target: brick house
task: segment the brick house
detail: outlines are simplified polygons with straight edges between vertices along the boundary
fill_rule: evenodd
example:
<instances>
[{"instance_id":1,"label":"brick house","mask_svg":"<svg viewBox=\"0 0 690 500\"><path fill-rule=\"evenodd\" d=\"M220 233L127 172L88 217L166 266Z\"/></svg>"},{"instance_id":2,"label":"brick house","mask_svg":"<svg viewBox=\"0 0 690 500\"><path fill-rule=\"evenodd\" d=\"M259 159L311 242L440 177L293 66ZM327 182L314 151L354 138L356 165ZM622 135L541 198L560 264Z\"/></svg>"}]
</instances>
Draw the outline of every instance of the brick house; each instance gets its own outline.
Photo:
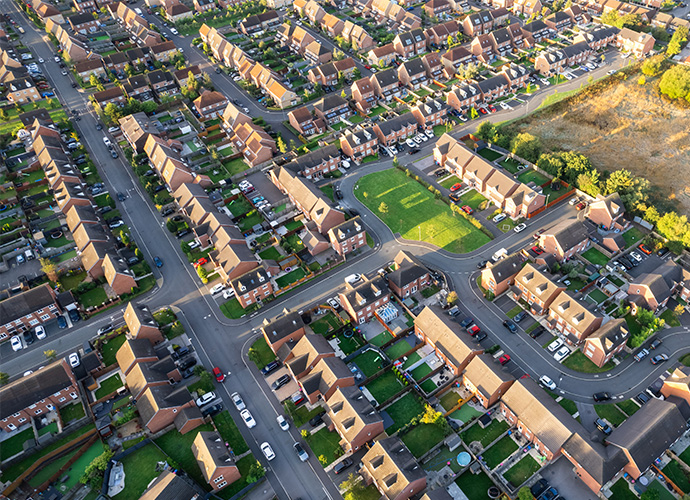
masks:
<instances>
[{"instance_id":1,"label":"brick house","mask_svg":"<svg viewBox=\"0 0 690 500\"><path fill-rule=\"evenodd\" d=\"M101 59L91 59L78 62L75 64L74 69L77 75L84 80L89 80L92 74L98 77L104 77L106 73Z\"/></svg>"},{"instance_id":2,"label":"brick house","mask_svg":"<svg viewBox=\"0 0 690 500\"><path fill-rule=\"evenodd\" d=\"M539 238L539 246L549 253L553 254L559 262L566 261L575 255L585 250L590 244L589 237L589 233L586 226L581 222L574 218L563 220L545 231Z\"/></svg>"},{"instance_id":3,"label":"brick house","mask_svg":"<svg viewBox=\"0 0 690 500\"><path fill-rule=\"evenodd\" d=\"M184 19L189 19L193 17L193 11L183 3L179 2L179 0L164 0L164 8L166 17L169 22L175 23Z\"/></svg>"},{"instance_id":4,"label":"brick house","mask_svg":"<svg viewBox=\"0 0 690 500\"><path fill-rule=\"evenodd\" d=\"M404 142L407 138L416 134L418 125L415 117L410 113L406 113L384 121L379 121L374 124L373 129L378 138L379 143L387 146L394 145L399 142Z\"/></svg>"},{"instance_id":5,"label":"brick house","mask_svg":"<svg viewBox=\"0 0 690 500\"><path fill-rule=\"evenodd\" d=\"M624 319L611 319L597 330L587 337L581 351L597 366L601 368L609 362L613 357L624 349L629 336L629 330Z\"/></svg>"},{"instance_id":6,"label":"brick house","mask_svg":"<svg viewBox=\"0 0 690 500\"><path fill-rule=\"evenodd\" d=\"M129 331L128 338L135 339L147 339L150 343L154 345L164 340L158 325L151 312L147 306L139 304L135 305L129 301L124 313L124 319Z\"/></svg>"},{"instance_id":7,"label":"brick house","mask_svg":"<svg viewBox=\"0 0 690 500\"><path fill-rule=\"evenodd\" d=\"M305 324L301 316L296 312L291 312L285 308L280 315L272 320L264 319L260 329L268 345L276 355L281 347L288 342L296 342L302 338L306 333Z\"/></svg>"},{"instance_id":8,"label":"brick house","mask_svg":"<svg viewBox=\"0 0 690 500\"><path fill-rule=\"evenodd\" d=\"M346 453L353 453L361 449L366 443L370 442L384 431L383 419L369 401L356 386L337 388L326 405L329 424L328 424L329 431L336 431L341 438L340 445Z\"/></svg>"},{"instance_id":9,"label":"brick house","mask_svg":"<svg viewBox=\"0 0 690 500\"><path fill-rule=\"evenodd\" d=\"M330 144L293 160L283 167L308 179L320 179L326 174L336 170L340 167L341 160L337 145Z\"/></svg>"},{"instance_id":10,"label":"brick house","mask_svg":"<svg viewBox=\"0 0 690 500\"><path fill-rule=\"evenodd\" d=\"M523 39L529 46L533 46L543 40L549 37L550 31L547 25L542 20L536 20L522 26Z\"/></svg>"},{"instance_id":11,"label":"brick house","mask_svg":"<svg viewBox=\"0 0 690 500\"><path fill-rule=\"evenodd\" d=\"M329 126L339 123L344 119L346 119L352 115L352 111L350 108L348 101L338 94L333 93L326 96L314 103L314 114Z\"/></svg>"},{"instance_id":12,"label":"brick house","mask_svg":"<svg viewBox=\"0 0 690 500\"><path fill-rule=\"evenodd\" d=\"M334 62L330 62L313 68L308 71L308 80L315 84L320 84L324 86L332 86L337 85L338 81L338 70L337 70Z\"/></svg>"},{"instance_id":13,"label":"brick house","mask_svg":"<svg viewBox=\"0 0 690 500\"><path fill-rule=\"evenodd\" d=\"M74 233L81 224L100 224L101 222L99 217L91 206L74 206L66 215L66 221L70 232Z\"/></svg>"},{"instance_id":14,"label":"brick house","mask_svg":"<svg viewBox=\"0 0 690 500\"><path fill-rule=\"evenodd\" d=\"M397 97L401 96L397 72L392 67L386 70L378 72L371 77L371 81L376 95L379 99L383 99L387 102L390 102L394 96Z\"/></svg>"},{"instance_id":15,"label":"brick house","mask_svg":"<svg viewBox=\"0 0 690 500\"><path fill-rule=\"evenodd\" d=\"M440 99L428 99L424 102L420 102L410 110L417 121L418 125L425 129L431 129L436 126L446 124L449 106Z\"/></svg>"},{"instance_id":16,"label":"brick house","mask_svg":"<svg viewBox=\"0 0 690 500\"><path fill-rule=\"evenodd\" d=\"M588 32L581 32L572 40L576 43L583 41L587 43L594 52L615 42L619 29L615 27L605 26L607 27L601 27Z\"/></svg>"},{"instance_id":17,"label":"brick house","mask_svg":"<svg viewBox=\"0 0 690 500\"><path fill-rule=\"evenodd\" d=\"M344 154L355 161L361 161L368 156L378 154L378 136L370 126L369 128L360 130L350 131L340 138L340 145Z\"/></svg>"},{"instance_id":18,"label":"brick house","mask_svg":"<svg viewBox=\"0 0 690 500\"><path fill-rule=\"evenodd\" d=\"M484 194L487 190L488 182L492 175L496 174L496 169L486 160L482 157L477 155L472 158L469 163L465 166L462 180L470 186L475 188L478 192Z\"/></svg>"},{"instance_id":19,"label":"brick house","mask_svg":"<svg viewBox=\"0 0 690 500\"><path fill-rule=\"evenodd\" d=\"M230 285L235 292L235 296L238 300L241 306L245 308L252 304L261 302L266 298L273 294L273 287L269 275L261 266L254 269L230 281Z\"/></svg>"},{"instance_id":20,"label":"brick house","mask_svg":"<svg viewBox=\"0 0 690 500\"><path fill-rule=\"evenodd\" d=\"M661 394L666 398L673 396L684 400L690 405L690 368L683 365L680 365L672 371L671 375L666 378L661 389Z\"/></svg>"},{"instance_id":21,"label":"brick house","mask_svg":"<svg viewBox=\"0 0 690 500\"><path fill-rule=\"evenodd\" d=\"M501 73L508 83L510 90L513 91L517 90L526 86L527 79L530 77L530 71L526 68L524 66L511 63L507 67L506 65Z\"/></svg>"},{"instance_id":22,"label":"brick house","mask_svg":"<svg viewBox=\"0 0 690 500\"><path fill-rule=\"evenodd\" d=\"M549 308L548 321L551 329L561 333L565 338L568 343L578 345L582 342L602 324L602 317L593 313L567 291L560 294L553 302Z\"/></svg>"},{"instance_id":23,"label":"brick house","mask_svg":"<svg viewBox=\"0 0 690 500\"><path fill-rule=\"evenodd\" d=\"M121 106L123 106L125 102L125 97L124 93L121 88L117 87L112 87L114 88L107 89L103 91L99 91L92 94L94 101L102 111L108 104L112 103Z\"/></svg>"},{"instance_id":24,"label":"brick house","mask_svg":"<svg viewBox=\"0 0 690 500\"><path fill-rule=\"evenodd\" d=\"M388 500L407 500L425 489L427 483L426 474L413 456L398 436L377 440L361 459L362 465L360 472L364 479L366 484L374 484L381 495Z\"/></svg>"},{"instance_id":25,"label":"brick house","mask_svg":"<svg viewBox=\"0 0 690 500\"><path fill-rule=\"evenodd\" d=\"M244 243L240 244L229 244L214 253L210 254L212 264L217 270L223 282L228 284L234 279L260 266L257 258Z\"/></svg>"},{"instance_id":26,"label":"brick house","mask_svg":"<svg viewBox=\"0 0 690 500\"><path fill-rule=\"evenodd\" d=\"M426 306L415 320L414 325L415 334L421 341L434 349L438 357L443 360L447 368L451 370L452 374L456 377L460 375L475 356L482 353L483 349L470 342L468 336L463 336L457 331L459 327L448 314L437 308L433 308Z\"/></svg>"},{"instance_id":27,"label":"brick house","mask_svg":"<svg viewBox=\"0 0 690 500\"><path fill-rule=\"evenodd\" d=\"M527 263L520 271L515 278L511 291L515 301L523 300L529 304L531 313L537 315L542 315L547 313L552 303L557 297L561 293L565 291L567 287L559 282L554 282L549 274L542 268L538 268L531 263Z\"/></svg>"},{"instance_id":28,"label":"brick house","mask_svg":"<svg viewBox=\"0 0 690 500\"><path fill-rule=\"evenodd\" d=\"M367 246L366 235L366 231L360 217L356 216L330 229L327 234L332 247L341 257L345 258L347 254L351 253L362 247Z\"/></svg>"},{"instance_id":29,"label":"brick house","mask_svg":"<svg viewBox=\"0 0 690 500\"><path fill-rule=\"evenodd\" d=\"M398 70L398 78L401 83L413 90L418 90L423 85L427 83L427 78L426 69L420 57L401 64Z\"/></svg>"},{"instance_id":30,"label":"brick house","mask_svg":"<svg viewBox=\"0 0 690 500\"><path fill-rule=\"evenodd\" d=\"M537 192L531 187L521 183L516 190L505 200L504 213L513 218L527 217L545 205L546 196Z\"/></svg>"},{"instance_id":31,"label":"brick house","mask_svg":"<svg viewBox=\"0 0 690 500\"><path fill-rule=\"evenodd\" d=\"M376 43L372 37L365 31L363 27L354 24L349 20L344 23L343 30L341 34L345 40L352 44L353 50L360 51L367 51L376 46Z\"/></svg>"},{"instance_id":32,"label":"brick house","mask_svg":"<svg viewBox=\"0 0 690 500\"><path fill-rule=\"evenodd\" d=\"M554 49L544 52L537 57L535 61L535 69L545 76L550 76L562 72L569 67L583 63L592 53L592 50L587 43L583 41L563 48Z\"/></svg>"},{"instance_id":33,"label":"brick house","mask_svg":"<svg viewBox=\"0 0 690 500\"><path fill-rule=\"evenodd\" d=\"M512 11L513 15L521 15L528 18L533 14L537 14L541 12L543 6L540 0L514 0Z\"/></svg>"},{"instance_id":34,"label":"brick house","mask_svg":"<svg viewBox=\"0 0 690 500\"><path fill-rule=\"evenodd\" d=\"M490 102L505 95L509 92L509 86L507 78L504 74L498 74L498 75L488 78L477 83L477 85L480 89L482 93L484 102Z\"/></svg>"},{"instance_id":35,"label":"brick house","mask_svg":"<svg viewBox=\"0 0 690 500\"><path fill-rule=\"evenodd\" d=\"M107 253L115 249L113 242L90 242L80 253L81 264L89 276L95 279L103 278L104 272L102 265Z\"/></svg>"},{"instance_id":36,"label":"brick house","mask_svg":"<svg viewBox=\"0 0 690 500\"><path fill-rule=\"evenodd\" d=\"M299 98L296 93L289 89L277 79L273 76L264 86L268 96L272 98L275 104L281 109L296 105L299 101Z\"/></svg>"},{"instance_id":37,"label":"brick house","mask_svg":"<svg viewBox=\"0 0 690 500\"><path fill-rule=\"evenodd\" d=\"M337 357L325 357L318 361L310 373L298 381L299 386L311 405L315 404L320 400L328 401L333 394L340 388L354 386L354 376L343 360Z\"/></svg>"},{"instance_id":38,"label":"brick house","mask_svg":"<svg viewBox=\"0 0 690 500\"><path fill-rule=\"evenodd\" d=\"M475 105L483 102L483 94L481 88L476 84L470 83L463 86L455 86L447 95L447 104L457 111L464 112Z\"/></svg>"},{"instance_id":39,"label":"brick house","mask_svg":"<svg viewBox=\"0 0 690 500\"><path fill-rule=\"evenodd\" d=\"M501 170L495 168L495 172L491 175L486 183L486 188L483 194L486 197L497 207L503 209L506 201L517 189L520 184L511 176L507 175Z\"/></svg>"},{"instance_id":40,"label":"brick house","mask_svg":"<svg viewBox=\"0 0 690 500\"><path fill-rule=\"evenodd\" d=\"M393 43L389 43L379 47L375 48L369 51L367 55L367 62L371 65L380 68L390 66L396 58L398 54L395 49Z\"/></svg>"},{"instance_id":41,"label":"brick house","mask_svg":"<svg viewBox=\"0 0 690 500\"><path fill-rule=\"evenodd\" d=\"M463 65L471 61L474 55L464 47L460 46L456 46L446 51L441 57L441 62L444 67L444 74L446 78L450 79L454 78L458 68Z\"/></svg>"},{"instance_id":42,"label":"brick house","mask_svg":"<svg viewBox=\"0 0 690 500\"><path fill-rule=\"evenodd\" d=\"M225 441L218 433L204 431L198 433L194 439L191 446L191 450L201 470L205 480L211 487L214 493L219 491L228 485L233 483L241 477L239 470L235 462L234 455L227 447Z\"/></svg>"},{"instance_id":43,"label":"brick house","mask_svg":"<svg viewBox=\"0 0 690 500\"><path fill-rule=\"evenodd\" d=\"M625 208L621 199L618 193L613 193L607 196L598 195L596 200L588 205L585 212L585 216L593 223L598 226L608 229L622 229L627 225L626 220L622 218L625 212Z\"/></svg>"},{"instance_id":44,"label":"brick house","mask_svg":"<svg viewBox=\"0 0 690 500\"><path fill-rule=\"evenodd\" d=\"M444 80L443 66L439 54L436 52L432 52L422 56L421 60L426 72L428 78L433 81Z\"/></svg>"},{"instance_id":45,"label":"brick house","mask_svg":"<svg viewBox=\"0 0 690 500\"><path fill-rule=\"evenodd\" d=\"M374 87L369 77L364 77L354 82L351 86L351 95L357 110L363 115L367 115L377 102L377 99Z\"/></svg>"},{"instance_id":46,"label":"brick house","mask_svg":"<svg viewBox=\"0 0 690 500\"><path fill-rule=\"evenodd\" d=\"M428 270L416 257L411 254L401 250L394 259L394 264L395 270L387 274L388 282L388 286L395 295L403 299L428 287L431 283L431 278Z\"/></svg>"},{"instance_id":47,"label":"brick house","mask_svg":"<svg viewBox=\"0 0 690 500\"><path fill-rule=\"evenodd\" d=\"M168 385L148 387L136 402L136 406L140 416L142 424L152 433L156 433L173 424L188 424L184 426L176 425L179 431L183 434L192 430L203 423L203 419L186 386L176 387ZM189 410L199 415L194 420L187 414Z\"/></svg>"},{"instance_id":48,"label":"brick house","mask_svg":"<svg viewBox=\"0 0 690 500\"><path fill-rule=\"evenodd\" d=\"M304 57L310 64L315 65L319 65L327 63L331 61L332 57L332 52L329 50L322 44L317 41L313 41L305 48L304 53Z\"/></svg>"},{"instance_id":49,"label":"brick house","mask_svg":"<svg viewBox=\"0 0 690 500\"><path fill-rule=\"evenodd\" d=\"M222 115L223 111L228 104L228 100L224 95L219 92L215 91L204 90L200 96L193 102L196 110L204 121L216 118Z\"/></svg>"},{"instance_id":50,"label":"brick house","mask_svg":"<svg viewBox=\"0 0 690 500\"><path fill-rule=\"evenodd\" d=\"M488 408L494 405L506 392L516 380L510 374L505 372L499 364L495 361L491 355L483 353L474 357L467 366L462 376L462 380L465 387L477 398L484 408Z\"/></svg>"},{"instance_id":51,"label":"brick house","mask_svg":"<svg viewBox=\"0 0 690 500\"><path fill-rule=\"evenodd\" d=\"M451 20L443 23L432 26L424 31L428 46L446 47L449 37L455 39L460 31L460 24L455 20Z\"/></svg>"},{"instance_id":52,"label":"brick house","mask_svg":"<svg viewBox=\"0 0 690 500\"><path fill-rule=\"evenodd\" d=\"M490 63L496 56L492 39L491 34L482 34L476 36L471 43L470 48L474 56L480 61L486 63Z\"/></svg>"},{"instance_id":53,"label":"brick house","mask_svg":"<svg viewBox=\"0 0 690 500\"><path fill-rule=\"evenodd\" d=\"M470 14L463 20L463 31L465 35L473 37L480 35L487 34L492 30L494 23L493 18L489 11L484 10Z\"/></svg>"},{"instance_id":54,"label":"brick house","mask_svg":"<svg viewBox=\"0 0 690 500\"><path fill-rule=\"evenodd\" d=\"M202 14L209 11L217 9L216 4L214 0L193 0L194 10L198 13Z\"/></svg>"},{"instance_id":55,"label":"brick house","mask_svg":"<svg viewBox=\"0 0 690 500\"><path fill-rule=\"evenodd\" d=\"M306 106L301 107L288 112L288 120L291 126L301 134L306 137L322 134L326 128L324 121L322 119L314 117Z\"/></svg>"},{"instance_id":56,"label":"brick house","mask_svg":"<svg viewBox=\"0 0 690 500\"><path fill-rule=\"evenodd\" d=\"M653 49L656 41L654 37L647 33L640 33L627 28L622 28L618 34L616 40L616 46L625 51L633 54L638 57L649 54Z\"/></svg>"},{"instance_id":57,"label":"brick house","mask_svg":"<svg viewBox=\"0 0 690 500\"><path fill-rule=\"evenodd\" d=\"M144 392L150 387L168 386L180 382L182 379L181 373L171 356L165 356L152 362L142 362L138 357L135 363L130 366L126 375L126 384L134 400L139 399ZM132 347L130 345L124 346L119 349L127 351ZM142 347L134 345L135 352L139 353ZM128 357L123 355L121 358L125 359Z\"/></svg>"},{"instance_id":58,"label":"brick house","mask_svg":"<svg viewBox=\"0 0 690 500\"><path fill-rule=\"evenodd\" d=\"M364 277L362 281L357 284L346 283L345 291L339 292L339 296L342 307L350 316L354 324L362 324L372 318L377 309L387 304L390 298L390 292L384 279L377 276L370 280Z\"/></svg>"},{"instance_id":59,"label":"brick house","mask_svg":"<svg viewBox=\"0 0 690 500\"><path fill-rule=\"evenodd\" d=\"M685 275L682 268L672 260L667 260L653 271L649 273L645 273L631 280L628 287L628 299L633 305L632 313L635 314L638 306L645 307L654 312L658 313L666 307L668 301L682 283L684 283Z\"/></svg>"},{"instance_id":60,"label":"brick house","mask_svg":"<svg viewBox=\"0 0 690 500\"><path fill-rule=\"evenodd\" d=\"M278 352L278 357L283 363L291 377L298 380L306 376L311 372L321 359L328 357L335 357L335 352L333 348L323 336L310 333L305 335L296 344L288 343L284 344Z\"/></svg>"},{"instance_id":61,"label":"brick house","mask_svg":"<svg viewBox=\"0 0 690 500\"><path fill-rule=\"evenodd\" d=\"M395 50L402 58L410 58L422 54L426 52L426 38L422 29L418 28L413 30L396 35L392 43Z\"/></svg>"},{"instance_id":62,"label":"brick house","mask_svg":"<svg viewBox=\"0 0 690 500\"><path fill-rule=\"evenodd\" d=\"M332 14L326 13L321 21L321 27L324 32L331 38L335 38L341 34L344 28L344 22L338 17Z\"/></svg>"},{"instance_id":63,"label":"brick house","mask_svg":"<svg viewBox=\"0 0 690 500\"><path fill-rule=\"evenodd\" d=\"M103 260L103 265L104 275L108 284L118 296L127 293L131 293L133 289L138 287L134 275L124 259L114 252L109 252Z\"/></svg>"},{"instance_id":64,"label":"brick house","mask_svg":"<svg viewBox=\"0 0 690 500\"><path fill-rule=\"evenodd\" d=\"M428 17L433 18L440 18L445 15L450 13L452 9L450 2L447 0L429 0L424 4L422 8L426 13Z\"/></svg>"},{"instance_id":65,"label":"brick house","mask_svg":"<svg viewBox=\"0 0 690 500\"><path fill-rule=\"evenodd\" d=\"M91 13L78 13L67 18L67 21L74 32L78 32L84 35L91 31L95 31L98 26L98 22Z\"/></svg>"},{"instance_id":66,"label":"brick house","mask_svg":"<svg viewBox=\"0 0 690 500\"><path fill-rule=\"evenodd\" d=\"M496 262L489 262L481 273L481 284L483 288L492 292L495 296L499 296L504 292L508 290L513 283L522 266L523 259L519 253L514 253Z\"/></svg>"},{"instance_id":67,"label":"brick house","mask_svg":"<svg viewBox=\"0 0 690 500\"><path fill-rule=\"evenodd\" d=\"M62 182L54 189L54 196L59 209L65 214L75 205L91 206L91 200L83 190L80 185Z\"/></svg>"},{"instance_id":68,"label":"brick house","mask_svg":"<svg viewBox=\"0 0 690 500\"><path fill-rule=\"evenodd\" d=\"M570 16L566 13L562 11L558 11L544 18L544 21L547 26L558 33L560 33L568 29L572 26L572 21Z\"/></svg>"}]
</instances>

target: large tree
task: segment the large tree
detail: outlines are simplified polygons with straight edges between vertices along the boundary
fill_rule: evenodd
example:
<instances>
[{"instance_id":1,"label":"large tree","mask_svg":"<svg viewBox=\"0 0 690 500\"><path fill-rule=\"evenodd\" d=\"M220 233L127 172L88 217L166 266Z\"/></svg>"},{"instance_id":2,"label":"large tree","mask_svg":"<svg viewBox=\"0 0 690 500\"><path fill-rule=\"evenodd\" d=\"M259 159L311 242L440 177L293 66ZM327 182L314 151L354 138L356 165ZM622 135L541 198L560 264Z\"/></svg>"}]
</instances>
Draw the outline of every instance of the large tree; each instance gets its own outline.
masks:
<instances>
[{"instance_id":1,"label":"large tree","mask_svg":"<svg viewBox=\"0 0 690 500\"><path fill-rule=\"evenodd\" d=\"M525 132L517 134L513 139L511 143L511 151L516 155L532 163L536 162L540 156L541 146L539 139L531 134Z\"/></svg>"},{"instance_id":2,"label":"large tree","mask_svg":"<svg viewBox=\"0 0 690 500\"><path fill-rule=\"evenodd\" d=\"M690 101L690 68L685 66L678 65L674 65L662 75L659 84L660 91L672 99L686 99Z\"/></svg>"},{"instance_id":3,"label":"large tree","mask_svg":"<svg viewBox=\"0 0 690 500\"><path fill-rule=\"evenodd\" d=\"M618 193L626 207L631 210L642 210L642 205L649 199L649 195L651 188L650 182L646 178L634 176L629 170L623 169L612 172L606 181L605 186L605 194Z\"/></svg>"},{"instance_id":4,"label":"large tree","mask_svg":"<svg viewBox=\"0 0 690 500\"><path fill-rule=\"evenodd\" d=\"M483 121L479 126L476 131L475 136L481 140L486 141L491 141L495 136L497 131L496 126L492 123L488 121Z\"/></svg>"},{"instance_id":5,"label":"large tree","mask_svg":"<svg viewBox=\"0 0 690 500\"><path fill-rule=\"evenodd\" d=\"M669 42L666 51L667 55L672 56L679 54L682 49L685 45L688 40L688 29L684 26L679 26L674 33Z\"/></svg>"}]
</instances>

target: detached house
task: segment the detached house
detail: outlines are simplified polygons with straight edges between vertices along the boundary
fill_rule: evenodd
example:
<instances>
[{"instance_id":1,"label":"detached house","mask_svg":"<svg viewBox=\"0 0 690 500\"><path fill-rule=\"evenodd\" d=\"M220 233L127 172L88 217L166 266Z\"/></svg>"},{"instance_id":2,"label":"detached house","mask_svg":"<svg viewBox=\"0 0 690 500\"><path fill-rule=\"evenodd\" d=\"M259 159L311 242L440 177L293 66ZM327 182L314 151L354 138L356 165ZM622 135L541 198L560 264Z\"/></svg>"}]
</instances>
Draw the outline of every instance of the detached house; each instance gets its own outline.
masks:
<instances>
[{"instance_id":1,"label":"detached house","mask_svg":"<svg viewBox=\"0 0 690 500\"><path fill-rule=\"evenodd\" d=\"M627 226L627 222L622 218L625 212L625 208L621 199L618 193L613 193L608 196L598 195L596 200L588 205L585 212L585 216L593 223L606 229L622 229Z\"/></svg>"},{"instance_id":2,"label":"detached house","mask_svg":"<svg viewBox=\"0 0 690 500\"><path fill-rule=\"evenodd\" d=\"M355 385L337 389L329 399L327 405L327 414L329 418L329 431L335 430L341 438L340 445L347 453L354 453L370 442L384 431L383 419L364 395Z\"/></svg>"},{"instance_id":3,"label":"detached house","mask_svg":"<svg viewBox=\"0 0 690 500\"><path fill-rule=\"evenodd\" d=\"M280 315L272 320L264 317L263 324L260 329L268 345L276 355L282 346L288 342L295 343L301 339L306 333L305 324L301 316L296 312L291 312L286 309Z\"/></svg>"},{"instance_id":4,"label":"detached house","mask_svg":"<svg viewBox=\"0 0 690 500\"><path fill-rule=\"evenodd\" d=\"M267 272L262 267L258 267L230 281L230 285L235 292L235 296L243 308L247 308L250 304L260 303L265 299L273 295L273 286Z\"/></svg>"},{"instance_id":5,"label":"detached house","mask_svg":"<svg viewBox=\"0 0 690 500\"><path fill-rule=\"evenodd\" d=\"M428 78L433 81L444 80L443 65L440 58L439 54L436 52L431 52L421 57L422 64L423 64Z\"/></svg>"},{"instance_id":6,"label":"detached house","mask_svg":"<svg viewBox=\"0 0 690 500\"><path fill-rule=\"evenodd\" d=\"M311 404L315 404L320 400L328 401L333 394L340 388L354 386L354 376L343 360L337 357L325 357L318 362L308 375L299 380L298 383L304 394Z\"/></svg>"},{"instance_id":7,"label":"detached house","mask_svg":"<svg viewBox=\"0 0 690 500\"><path fill-rule=\"evenodd\" d=\"M192 453L196 459L206 481L212 488L213 492L216 492L240 479L241 475L235 462L234 455L227 447L225 441L218 433L204 431L197 434L191 446Z\"/></svg>"},{"instance_id":8,"label":"detached house","mask_svg":"<svg viewBox=\"0 0 690 500\"><path fill-rule=\"evenodd\" d=\"M448 42L449 37L455 39L460 31L460 24L455 20L452 20L435 25L425 30L424 34L427 40L427 44L430 46L444 47Z\"/></svg>"},{"instance_id":9,"label":"detached house","mask_svg":"<svg viewBox=\"0 0 690 500\"><path fill-rule=\"evenodd\" d=\"M445 15L450 13L452 9L450 2L447 0L429 0L422 7L426 14L431 18L440 18Z\"/></svg>"},{"instance_id":10,"label":"detached house","mask_svg":"<svg viewBox=\"0 0 690 500\"><path fill-rule=\"evenodd\" d=\"M633 306L632 311L634 315L637 311L637 307L644 307L656 313L660 312L667 305L668 301L675 292L679 285L688 277L688 273L684 272L683 268L671 260L668 260L651 272L643 274L631 281L628 287L628 299Z\"/></svg>"},{"instance_id":11,"label":"detached house","mask_svg":"<svg viewBox=\"0 0 690 500\"><path fill-rule=\"evenodd\" d=\"M544 269L538 268L531 263L527 263L520 271L515 278L514 284L511 288L514 300L523 300L529 304L531 313L537 315L542 315L547 313L551 305L558 295L566 290L566 286L559 282L554 282Z\"/></svg>"},{"instance_id":12,"label":"detached house","mask_svg":"<svg viewBox=\"0 0 690 500\"><path fill-rule=\"evenodd\" d=\"M390 292L384 279L378 276L370 280L365 277L360 283L354 284L346 283L345 291L339 293L340 301L343 308L350 316L354 324L362 324L371 319L379 308L386 305L389 301L390 297Z\"/></svg>"},{"instance_id":13,"label":"detached house","mask_svg":"<svg viewBox=\"0 0 690 500\"><path fill-rule=\"evenodd\" d=\"M548 322L551 329L561 333L565 338L568 343L578 345L582 342L602 324L602 317L595 314L588 310L583 303L575 298L567 291L559 294L549 308Z\"/></svg>"},{"instance_id":14,"label":"detached house","mask_svg":"<svg viewBox=\"0 0 690 500\"><path fill-rule=\"evenodd\" d=\"M559 262L570 259L574 255L583 251L589 246L589 233L586 226L581 222L574 218L563 220L545 231L539 238L539 244L545 251L554 255Z\"/></svg>"},{"instance_id":15,"label":"detached house","mask_svg":"<svg viewBox=\"0 0 690 500\"><path fill-rule=\"evenodd\" d=\"M12 103L20 105L40 100L42 97L35 86L32 79L28 77L16 79L4 84L7 90L6 99Z\"/></svg>"},{"instance_id":16,"label":"detached house","mask_svg":"<svg viewBox=\"0 0 690 500\"><path fill-rule=\"evenodd\" d=\"M601 368L613 358L617 354L623 350L629 337L630 333L626 323L624 319L611 319L597 330L586 338L581 351L596 365Z\"/></svg>"},{"instance_id":17,"label":"detached house","mask_svg":"<svg viewBox=\"0 0 690 500\"><path fill-rule=\"evenodd\" d=\"M400 298L403 299L428 287L432 281L428 269L413 255L401 250L394 259L395 270L387 274L389 288Z\"/></svg>"},{"instance_id":18,"label":"detached house","mask_svg":"<svg viewBox=\"0 0 690 500\"><path fill-rule=\"evenodd\" d=\"M202 93L193 103L196 109L203 121L210 120L221 116L228 103L228 99L224 95L219 92L215 91L204 90Z\"/></svg>"},{"instance_id":19,"label":"detached house","mask_svg":"<svg viewBox=\"0 0 690 500\"><path fill-rule=\"evenodd\" d=\"M400 97L400 92L398 78L396 71L392 68L374 74L371 78L371 81L375 91L375 93L379 99L385 99L386 102L390 102L394 97Z\"/></svg>"},{"instance_id":20,"label":"detached house","mask_svg":"<svg viewBox=\"0 0 690 500\"><path fill-rule=\"evenodd\" d=\"M483 288L490 291L497 296L508 290L513 283L517 275L520 271L522 267L523 259L519 253L514 253L496 262L489 262L481 273L481 283Z\"/></svg>"},{"instance_id":21,"label":"detached house","mask_svg":"<svg viewBox=\"0 0 690 500\"><path fill-rule=\"evenodd\" d=\"M369 64L378 68L390 66L398 55L392 42L369 51L367 55L367 61Z\"/></svg>"}]
</instances>

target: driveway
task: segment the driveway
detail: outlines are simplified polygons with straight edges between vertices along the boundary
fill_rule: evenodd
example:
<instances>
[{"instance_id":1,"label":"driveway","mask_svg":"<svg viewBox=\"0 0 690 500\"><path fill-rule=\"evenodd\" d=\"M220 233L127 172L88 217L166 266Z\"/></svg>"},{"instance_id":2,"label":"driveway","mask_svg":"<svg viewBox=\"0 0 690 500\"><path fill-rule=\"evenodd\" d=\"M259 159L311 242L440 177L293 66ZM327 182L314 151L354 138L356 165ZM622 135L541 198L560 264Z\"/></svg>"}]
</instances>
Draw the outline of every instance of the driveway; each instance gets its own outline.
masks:
<instances>
[{"instance_id":1,"label":"driveway","mask_svg":"<svg viewBox=\"0 0 690 500\"><path fill-rule=\"evenodd\" d=\"M292 377L289 382L285 385L276 391L273 391L275 396L279 402L281 402L290 397L294 393L300 390L299 386L295 380ZM283 375L287 374L289 375L287 368L281 367L280 369L269 375L265 379L265 381L270 388L273 382Z\"/></svg>"},{"instance_id":2,"label":"driveway","mask_svg":"<svg viewBox=\"0 0 690 500\"><path fill-rule=\"evenodd\" d=\"M642 274L654 272L664 261L659 257L654 254L648 256L639 251L637 253L641 255L643 259L643 261L639 263L639 265L628 271L627 274L634 278L639 278ZM627 257L631 260L633 260L632 257Z\"/></svg>"},{"instance_id":3,"label":"driveway","mask_svg":"<svg viewBox=\"0 0 690 500\"><path fill-rule=\"evenodd\" d=\"M547 479L551 485L567 498L575 498L579 500L598 500L598 498L573 471L573 464L566 458L563 455L540 472L541 476Z\"/></svg>"},{"instance_id":4,"label":"driveway","mask_svg":"<svg viewBox=\"0 0 690 500\"><path fill-rule=\"evenodd\" d=\"M257 191L274 207L275 207L278 202L286 198L286 196L280 192L280 190L273 184L265 173L260 171L251 174L246 177L247 180L252 183Z\"/></svg>"}]
</instances>

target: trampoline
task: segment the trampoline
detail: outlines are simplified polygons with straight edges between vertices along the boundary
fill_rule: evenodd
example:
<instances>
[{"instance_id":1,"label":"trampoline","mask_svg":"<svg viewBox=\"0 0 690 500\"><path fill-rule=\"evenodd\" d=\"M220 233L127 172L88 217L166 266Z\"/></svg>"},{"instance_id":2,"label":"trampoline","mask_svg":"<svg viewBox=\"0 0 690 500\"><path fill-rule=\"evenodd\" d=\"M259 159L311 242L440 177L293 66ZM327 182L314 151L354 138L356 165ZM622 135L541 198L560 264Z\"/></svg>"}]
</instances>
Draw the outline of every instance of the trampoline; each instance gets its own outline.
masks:
<instances>
[{"instance_id":1,"label":"trampoline","mask_svg":"<svg viewBox=\"0 0 690 500\"><path fill-rule=\"evenodd\" d=\"M463 467L467 466L470 462L471 461L471 457L469 453L463 451L458 454L456 460L458 464L462 467Z\"/></svg>"}]
</instances>

